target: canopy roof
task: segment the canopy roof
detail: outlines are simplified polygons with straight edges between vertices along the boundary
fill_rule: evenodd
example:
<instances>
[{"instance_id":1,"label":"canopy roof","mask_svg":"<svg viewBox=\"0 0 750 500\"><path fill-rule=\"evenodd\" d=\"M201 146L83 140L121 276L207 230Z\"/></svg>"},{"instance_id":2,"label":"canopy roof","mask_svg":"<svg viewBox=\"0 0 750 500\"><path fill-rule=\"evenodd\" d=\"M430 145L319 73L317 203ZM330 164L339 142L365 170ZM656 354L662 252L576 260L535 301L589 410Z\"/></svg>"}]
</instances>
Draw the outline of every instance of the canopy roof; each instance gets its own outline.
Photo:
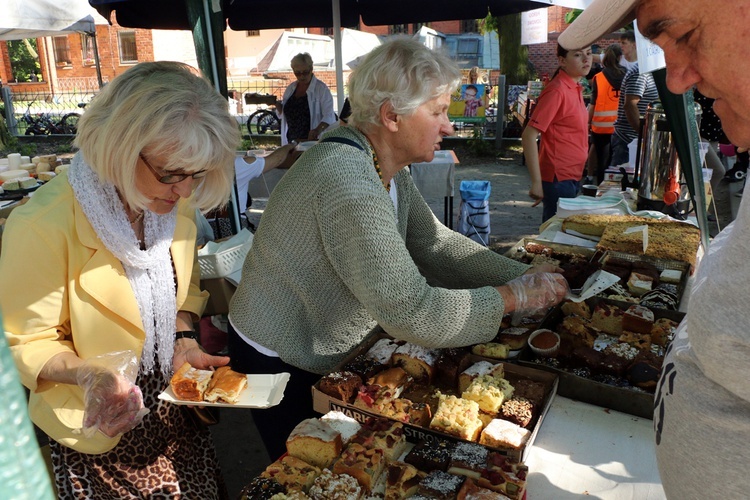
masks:
<instances>
[{"instance_id":1,"label":"canopy roof","mask_svg":"<svg viewBox=\"0 0 750 500\"><path fill-rule=\"evenodd\" d=\"M340 11L341 27L357 26L360 15L364 23L369 26L463 19L480 19L485 17L489 10L493 15L500 16L551 6L554 0L401 0L340 0ZM249 30L306 27L333 27L333 5L331 0L228 0L223 3L223 16L233 30ZM91 4L107 19L112 11L116 12L117 21L121 26L154 29L192 29L183 0L89 0ZM222 3L216 0L212 4Z\"/></svg>"},{"instance_id":2,"label":"canopy roof","mask_svg":"<svg viewBox=\"0 0 750 500\"><path fill-rule=\"evenodd\" d=\"M105 20L92 8L85 1L77 0L3 0L2 13L0 17L0 40L13 40L44 37L76 32L95 33L95 24L107 24Z\"/></svg>"}]
</instances>

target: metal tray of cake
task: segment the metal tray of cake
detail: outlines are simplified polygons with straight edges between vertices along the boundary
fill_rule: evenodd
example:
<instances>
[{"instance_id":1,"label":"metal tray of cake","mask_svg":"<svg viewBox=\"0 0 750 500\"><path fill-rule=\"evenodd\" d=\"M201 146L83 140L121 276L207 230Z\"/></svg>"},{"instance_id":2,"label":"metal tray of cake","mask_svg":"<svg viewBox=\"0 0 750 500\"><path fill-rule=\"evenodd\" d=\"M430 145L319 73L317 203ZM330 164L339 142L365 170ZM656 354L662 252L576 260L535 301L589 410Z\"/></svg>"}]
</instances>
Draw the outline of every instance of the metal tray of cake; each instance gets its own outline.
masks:
<instances>
[{"instance_id":1,"label":"metal tray of cake","mask_svg":"<svg viewBox=\"0 0 750 500\"><path fill-rule=\"evenodd\" d=\"M535 244L549 248L554 254L571 255L579 255L588 259L594 258L597 254L597 249L540 240L529 238L524 238L512 246L504 255L515 260L523 260L527 255L535 253L527 251L527 243Z\"/></svg>"},{"instance_id":2,"label":"metal tray of cake","mask_svg":"<svg viewBox=\"0 0 750 500\"><path fill-rule=\"evenodd\" d=\"M615 258L627 261L633 263L643 263L650 264L660 271L669 270L676 270L682 273L680 280L676 285L677 293L678 310L688 283L690 272L690 264L685 262L656 258L644 255L636 255L613 251L606 251L601 256L598 262L604 266L609 259Z\"/></svg>"},{"instance_id":3,"label":"metal tray of cake","mask_svg":"<svg viewBox=\"0 0 750 500\"><path fill-rule=\"evenodd\" d=\"M604 377L609 383L604 382L585 377L572 372L570 368L563 365L555 367L541 362L533 352L528 347L522 351L517 360L518 364L556 373L559 378L557 393L561 396L606 408L645 418L652 419L653 411L653 393L647 391L628 384L626 380L617 381L614 376L610 378ZM561 306L559 305L550 311L539 327L555 330L564 317ZM668 318L678 323L684 318L684 313L662 309L652 309L655 319ZM586 300L593 311L596 304L601 302L623 308L633 304L594 297ZM612 385L618 381L622 385Z\"/></svg>"}]
</instances>

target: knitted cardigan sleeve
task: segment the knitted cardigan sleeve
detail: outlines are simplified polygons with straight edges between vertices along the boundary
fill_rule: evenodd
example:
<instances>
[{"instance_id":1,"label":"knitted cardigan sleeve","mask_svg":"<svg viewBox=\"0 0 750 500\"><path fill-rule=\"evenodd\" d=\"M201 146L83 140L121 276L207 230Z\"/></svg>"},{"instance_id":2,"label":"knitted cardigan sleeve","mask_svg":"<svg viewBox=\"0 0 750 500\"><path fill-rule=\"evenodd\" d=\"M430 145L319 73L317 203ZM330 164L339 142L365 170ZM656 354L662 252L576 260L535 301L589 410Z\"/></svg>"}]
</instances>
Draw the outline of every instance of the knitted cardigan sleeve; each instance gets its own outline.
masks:
<instances>
[{"instance_id":1,"label":"knitted cardigan sleeve","mask_svg":"<svg viewBox=\"0 0 750 500\"><path fill-rule=\"evenodd\" d=\"M320 215L317 221L323 249L336 274L372 317L392 336L416 343L436 347L450 347L488 341L495 335L503 315L504 303L499 293L492 287L470 288L453 290L430 286L420 272L412 256L419 251L428 250L428 254L418 258L422 263L441 255L440 262L430 266L439 270L440 264L455 263L461 252L445 252L454 245L461 248L434 223L430 229L426 205L413 207L415 193L408 190L415 189L409 180L402 182L407 196L399 196L399 224L412 224L412 208L418 211L413 216L417 226L414 234L408 234L406 239L414 244L408 249L395 221L395 210L388 195L379 182L361 183L362 163L372 169L372 162L363 162L364 152L337 156L341 160L335 170L328 170L331 179L320 183L314 212ZM479 281L480 269L467 273L467 282ZM516 273L508 268L505 276L497 272L493 278L500 279ZM466 244L466 254L479 250ZM431 241L416 243L421 237ZM526 266L514 269L523 272ZM449 270L448 275L461 272Z\"/></svg>"}]
</instances>

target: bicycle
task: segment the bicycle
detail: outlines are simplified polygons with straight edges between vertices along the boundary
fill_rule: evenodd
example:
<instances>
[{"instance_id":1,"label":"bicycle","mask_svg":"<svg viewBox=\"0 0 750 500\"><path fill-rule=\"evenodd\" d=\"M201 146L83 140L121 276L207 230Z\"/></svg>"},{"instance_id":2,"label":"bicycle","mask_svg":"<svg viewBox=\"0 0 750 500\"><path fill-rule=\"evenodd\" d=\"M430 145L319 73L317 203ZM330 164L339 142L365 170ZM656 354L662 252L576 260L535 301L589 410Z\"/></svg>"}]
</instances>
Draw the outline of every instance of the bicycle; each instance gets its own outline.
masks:
<instances>
[{"instance_id":1,"label":"bicycle","mask_svg":"<svg viewBox=\"0 0 750 500\"><path fill-rule=\"evenodd\" d=\"M274 134L280 134L281 128L281 121L277 115L274 108L268 107L260 108L250 115L247 121L247 128L250 135L264 135L270 132ZM245 103L250 105L267 106L275 106L277 99L274 95L269 94L247 93L245 96Z\"/></svg>"},{"instance_id":2,"label":"bicycle","mask_svg":"<svg viewBox=\"0 0 750 500\"><path fill-rule=\"evenodd\" d=\"M77 123L80 118L80 114L74 112L65 114L57 121L53 120L49 113L38 113L33 117L31 113L31 106L37 101L30 101L24 114L20 119L27 124L25 135L75 135L77 132Z\"/></svg>"}]
</instances>

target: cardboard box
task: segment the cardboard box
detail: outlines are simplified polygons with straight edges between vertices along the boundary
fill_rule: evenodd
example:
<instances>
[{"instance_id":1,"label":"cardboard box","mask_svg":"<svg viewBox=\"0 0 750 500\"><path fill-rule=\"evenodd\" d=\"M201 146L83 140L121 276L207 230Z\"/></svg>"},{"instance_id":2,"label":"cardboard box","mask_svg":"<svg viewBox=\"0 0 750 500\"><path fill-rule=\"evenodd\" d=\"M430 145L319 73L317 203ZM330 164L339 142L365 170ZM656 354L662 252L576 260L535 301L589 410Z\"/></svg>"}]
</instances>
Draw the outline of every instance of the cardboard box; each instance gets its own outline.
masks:
<instances>
[{"instance_id":1,"label":"cardboard box","mask_svg":"<svg viewBox=\"0 0 750 500\"><path fill-rule=\"evenodd\" d=\"M554 373L523 366L508 363L504 363L504 369L506 373L510 373L539 382L544 383L546 390L546 396L538 419L526 444L519 449L499 448L491 448L517 462L525 461L527 456L557 391L558 376ZM317 383L312 387L313 405L314 411L324 414L330 411L339 411L356 420L362 422L371 416L386 418L379 414L367 411L332 397L320 391ZM461 441L461 439L435 430L410 424L403 423L406 437L409 442L416 443L422 440L431 440L438 439L450 441ZM342 365L362 353L367 351L377 339L388 337L385 333L376 333L359 349L347 358ZM479 361L483 360L498 363L498 360L476 356L472 356L473 361Z\"/></svg>"}]
</instances>

